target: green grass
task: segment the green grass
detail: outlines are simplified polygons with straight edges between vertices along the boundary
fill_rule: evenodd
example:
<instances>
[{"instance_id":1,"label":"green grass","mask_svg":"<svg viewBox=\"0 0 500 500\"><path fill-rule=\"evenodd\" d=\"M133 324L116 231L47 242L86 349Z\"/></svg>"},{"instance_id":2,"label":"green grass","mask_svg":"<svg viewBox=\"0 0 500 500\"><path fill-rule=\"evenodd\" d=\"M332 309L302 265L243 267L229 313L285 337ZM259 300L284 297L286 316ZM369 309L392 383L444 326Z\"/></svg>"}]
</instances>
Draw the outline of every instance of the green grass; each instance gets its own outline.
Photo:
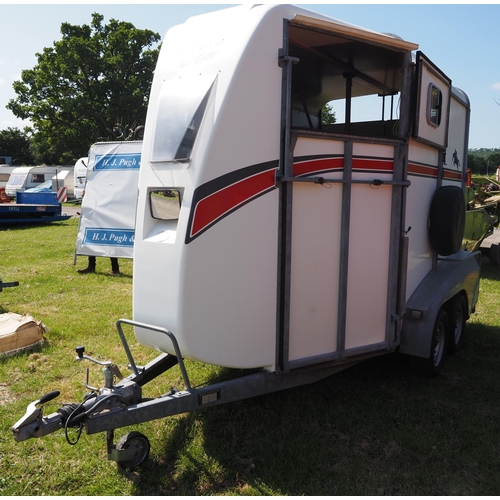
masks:
<instances>
[{"instance_id":1,"label":"green grass","mask_svg":"<svg viewBox=\"0 0 500 500\"><path fill-rule=\"evenodd\" d=\"M27 405L42 394L58 388L62 396L46 405L46 414L54 411L64 402L79 402L84 394L85 367L91 368L90 385L101 385L101 371L96 365L75 362L75 346L85 344L87 355L114 360L125 374L127 361L114 326L117 318L131 318L132 262L121 258L122 277L109 276L109 259L98 259L98 274L81 276L75 270L87 262L80 256L76 267L72 264L78 223L77 219L44 226L0 230L0 277L5 281L19 280L19 287L5 289L0 295L0 312L29 313L50 327L46 342L38 351L0 358L0 495L496 495L500 493L500 452L498 446L500 431L500 317L498 313L500 293L500 269L491 267L487 258L483 262L481 293L476 314L470 319L463 350L449 357L439 378L425 380L412 372L406 357L381 356L309 386L117 430L116 439L133 429L144 433L151 441L151 457L140 469L124 473L107 460L104 434L83 435L76 446L69 446L62 432L17 444L9 427L24 414ZM165 393L172 386L184 387L177 369L145 386L146 397ZM193 385L225 373L224 369L188 362L187 366ZM126 332L139 365L157 356L155 352L139 345L131 332Z\"/></svg>"}]
</instances>

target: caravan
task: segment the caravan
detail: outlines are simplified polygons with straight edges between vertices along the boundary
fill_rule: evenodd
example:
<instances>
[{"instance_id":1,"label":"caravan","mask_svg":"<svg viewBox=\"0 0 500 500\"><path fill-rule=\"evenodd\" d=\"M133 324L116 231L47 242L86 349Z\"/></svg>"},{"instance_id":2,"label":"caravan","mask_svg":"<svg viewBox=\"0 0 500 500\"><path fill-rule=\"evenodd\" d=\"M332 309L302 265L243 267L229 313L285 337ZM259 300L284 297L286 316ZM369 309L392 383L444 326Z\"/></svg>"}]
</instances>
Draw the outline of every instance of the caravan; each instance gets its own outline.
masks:
<instances>
[{"instance_id":1,"label":"caravan","mask_svg":"<svg viewBox=\"0 0 500 500\"><path fill-rule=\"evenodd\" d=\"M67 193L69 198L73 197L74 190L73 183L73 175L74 171L73 167L61 166L24 166L22 167L17 167L13 170L5 187L6 194L11 198L16 199L16 192L22 192L28 189L37 187L42 183L49 180L54 180L53 184L56 190L59 188L66 187Z\"/></svg>"},{"instance_id":2,"label":"caravan","mask_svg":"<svg viewBox=\"0 0 500 500\"><path fill-rule=\"evenodd\" d=\"M13 166L4 165L0 165L0 188L5 188L9 180L10 176L12 173L17 167Z\"/></svg>"},{"instance_id":3,"label":"caravan","mask_svg":"<svg viewBox=\"0 0 500 500\"><path fill-rule=\"evenodd\" d=\"M117 428L313 382L371 357L398 351L413 357L429 375L437 375L447 354L460 348L467 318L473 313L478 299L480 254L461 251L465 212L464 188L470 106L466 94L452 85L451 80L412 43L391 35L377 33L294 6L246 5L195 17L169 31L163 41L150 96L142 153L134 249L133 320L118 320L117 329L134 373L114 386L110 363L102 390L79 405L66 406L44 418L36 406L57 396L54 392L35 402L13 429L17 441L42 436L63 427L85 427L88 434L107 431L108 457L126 467L138 465L148 456L148 438L134 431L113 445L113 431ZM183 359L252 371L248 375L203 387L192 388ZM142 385L178 364L185 386L152 400L142 399ZM123 325L133 326L137 340L161 353L143 368L136 365L123 332ZM335 114L335 120L321 118L326 104ZM96 362L78 347L78 358Z\"/></svg>"}]
</instances>

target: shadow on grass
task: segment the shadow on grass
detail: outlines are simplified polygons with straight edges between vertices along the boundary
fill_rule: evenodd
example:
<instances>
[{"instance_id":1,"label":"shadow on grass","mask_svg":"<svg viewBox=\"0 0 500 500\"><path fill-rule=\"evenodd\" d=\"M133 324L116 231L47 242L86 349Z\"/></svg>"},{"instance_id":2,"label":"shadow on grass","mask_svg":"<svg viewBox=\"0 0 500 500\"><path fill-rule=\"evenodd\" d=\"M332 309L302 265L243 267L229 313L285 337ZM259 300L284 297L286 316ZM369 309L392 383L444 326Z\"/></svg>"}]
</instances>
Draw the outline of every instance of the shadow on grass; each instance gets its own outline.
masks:
<instances>
[{"instance_id":1,"label":"shadow on grass","mask_svg":"<svg viewBox=\"0 0 500 500\"><path fill-rule=\"evenodd\" d=\"M500 456L492 436L499 435L500 383L497 373L500 360L500 332L495 328L476 324L470 325L463 349L449 358L439 378L428 380L413 373L405 356L387 355L374 358L313 384L183 415L175 422L172 432L165 432L165 449L159 462L149 460L135 477L136 494L145 495L253 494L262 495L468 495L491 494L500 490L500 480L494 472L500 465Z\"/></svg>"},{"instance_id":2,"label":"shadow on grass","mask_svg":"<svg viewBox=\"0 0 500 500\"><path fill-rule=\"evenodd\" d=\"M483 257L481 265L481 278L484 278L492 280L496 280L500 281L500 266L495 266L491 265L489 258L485 258Z\"/></svg>"},{"instance_id":3,"label":"shadow on grass","mask_svg":"<svg viewBox=\"0 0 500 500\"><path fill-rule=\"evenodd\" d=\"M256 495L408 495L493 494L500 486L497 471L499 459L494 436L498 435L500 390L496 369L500 360L500 335L498 329L476 324L470 326L462 351L448 358L444 371L438 379L426 380L412 374L406 357L389 355L372 359L314 384L167 419L151 458L137 471L123 473L133 484L135 495ZM221 376L228 376L234 372L224 369Z\"/></svg>"}]
</instances>

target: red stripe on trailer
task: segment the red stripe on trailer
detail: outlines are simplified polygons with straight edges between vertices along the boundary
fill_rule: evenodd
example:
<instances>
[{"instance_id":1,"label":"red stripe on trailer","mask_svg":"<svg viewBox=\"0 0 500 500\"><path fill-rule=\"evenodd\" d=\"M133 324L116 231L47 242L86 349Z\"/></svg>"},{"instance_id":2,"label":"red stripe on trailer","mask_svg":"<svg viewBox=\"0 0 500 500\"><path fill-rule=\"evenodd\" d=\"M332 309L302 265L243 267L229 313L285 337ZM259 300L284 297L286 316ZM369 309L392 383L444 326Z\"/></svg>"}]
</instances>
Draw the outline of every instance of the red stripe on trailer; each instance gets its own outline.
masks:
<instances>
[{"instance_id":1,"label":"red stripe on trailer","mask_svg":"<svg viewBox=\"0 0 500 500\"><path fill-rule=\"evenodd\" d=\"M426 177L437 178L438 176L438 168L434 166L418 164L412 163L408 163L408 174ZM458 171L454 171L445 169L443 171L443 177L448 180L452 180L461 181L463 177L463 173Z\"/></svg>"},{"instance_id":2,"label":"red stripe on trailer","mask_svg":"<svg viewBox=\"0 0 500 500\"><path fill-rule=\"evenodd\" d=\"M392 160L373 158L353 158L353 170L374 171L384 171L388 173L392 173L394 169L394 161Z\"/></svg>"},{"instance_id":3,"label":"red stripe on trailer","mask_svg":"<svg viewBox=\"0 0 500 500\"><path fill-rule=\"evenodd\" d=\"M306 176L318 173L322 173L327 171L342 170L344 166L344 157L336 157L334 158L330 158L316 159L304 161L295 162L293 166L293 176Z\"/></svg>"},{"instance_id":4,"label":"red stripe on trailer","mask_svg":"<svg viewBox=\"0 0 500 500\"><path fill-rule=\"evenodd\" d=\"M62 187L58 189L57 194L57 199L59 203L66 202L67 200L67 189L66 187Z\"/></svg>"},{"instance_id":5,"label":"red stripe on trailer","mask_svg":"<svg viewBox=\"0 0 500 500\"><path fill-rule=\"evenodd\" d=\"M462 173L457 171L452 171L444 169L444 178L450 180L456 180L461 181L462 179Z\"/></svg>"},{"instance_id":6,"label":"red stripe on trailer","mask_svg":"<svg viewBox=\"0 0 500 500\"><path fill-rule=\"evenodd\" d=\"M408 166L408 173L411 175L416 175L428 177L432 177L437 178L438 172L438 168L433 166L424 165L409 163Z\"/></svg>"},{"instance_id":7,"label":"red stripe on trailer","mask_svg":"<svg viewBox=\"0 0 500 500\"><path fill-rule=\"evenodd\" d=\"M200 232L226 215L240 206L270 189L275 187L275 177L276 169L274 168L246 178L217 191L201 200L196 204L190 236L193 238Z\"/></svg>"},{"instance_id":8,"label":"red stripe on trailer","mask_svg":"<svg viewBox=\"0 0 500 500\"><path fill-rule=\"evenodd\" d=\"M293 176L306 176L333 171L341 171L344 167L344 157L335 157L333 158L326 158L295 162L293 169ZM353 158L353 170L374 171L392 173L394 169L394 162L392 159L370 158L361 158Z\"/></svg>"}]
</instances>

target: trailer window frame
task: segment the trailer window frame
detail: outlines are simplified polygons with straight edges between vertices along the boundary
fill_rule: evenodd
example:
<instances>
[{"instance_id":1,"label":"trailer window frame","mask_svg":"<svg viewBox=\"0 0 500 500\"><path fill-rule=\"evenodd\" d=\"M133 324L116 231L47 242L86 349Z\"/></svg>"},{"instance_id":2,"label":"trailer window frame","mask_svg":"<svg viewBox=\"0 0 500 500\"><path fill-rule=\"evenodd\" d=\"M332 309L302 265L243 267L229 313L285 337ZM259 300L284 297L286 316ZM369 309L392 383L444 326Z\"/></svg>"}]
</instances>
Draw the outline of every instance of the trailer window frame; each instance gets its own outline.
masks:
<instances>
[{"instance_id":1,"label":"trailer window frame","mask_svg":"<svg viewBox=\"0 0 500 500\"><path fill-rule=\"evenodd\" d=\"M165 80L162 85L157 114L151 163L182 163L190 160L196 139L213 89L217 78L212 75L202 75L192 76L184 78Z\"/></svg>"},{"instance_id":2,"label":"trailer window frame","mask_svg":"<svg viewBox=\"0 0 500 500\"><path fill-rule=\"evenodd\" d=\"M326 31L309 26L290 24L288 53L297 60L292 69L291 112L291 126L296 129L315 130L335 134L373 137L400 138L402 134L399 124L400 114L400 102L403 91L403 74L407 52L398 46L394 47L391 43L381 44L358 38L334 31ZM326 104L332 105L335 112L335 122L323 123L322 110ZM398 38L384 37L391 41L399 43ZM369 107L365 106L368 99Z\"/></svg>"},{"instance_id":3,"label":"trailer window frame","mask_svg":"<svg viewBox=\"0 0 500 500\"><path fill-rule=\"evenodd\" d=\"M434 83L430 83L428 89L427 121L430 125L436 128L441 125L443 102L443 94L441 90Z\"/></svg>"}]
</instances>

